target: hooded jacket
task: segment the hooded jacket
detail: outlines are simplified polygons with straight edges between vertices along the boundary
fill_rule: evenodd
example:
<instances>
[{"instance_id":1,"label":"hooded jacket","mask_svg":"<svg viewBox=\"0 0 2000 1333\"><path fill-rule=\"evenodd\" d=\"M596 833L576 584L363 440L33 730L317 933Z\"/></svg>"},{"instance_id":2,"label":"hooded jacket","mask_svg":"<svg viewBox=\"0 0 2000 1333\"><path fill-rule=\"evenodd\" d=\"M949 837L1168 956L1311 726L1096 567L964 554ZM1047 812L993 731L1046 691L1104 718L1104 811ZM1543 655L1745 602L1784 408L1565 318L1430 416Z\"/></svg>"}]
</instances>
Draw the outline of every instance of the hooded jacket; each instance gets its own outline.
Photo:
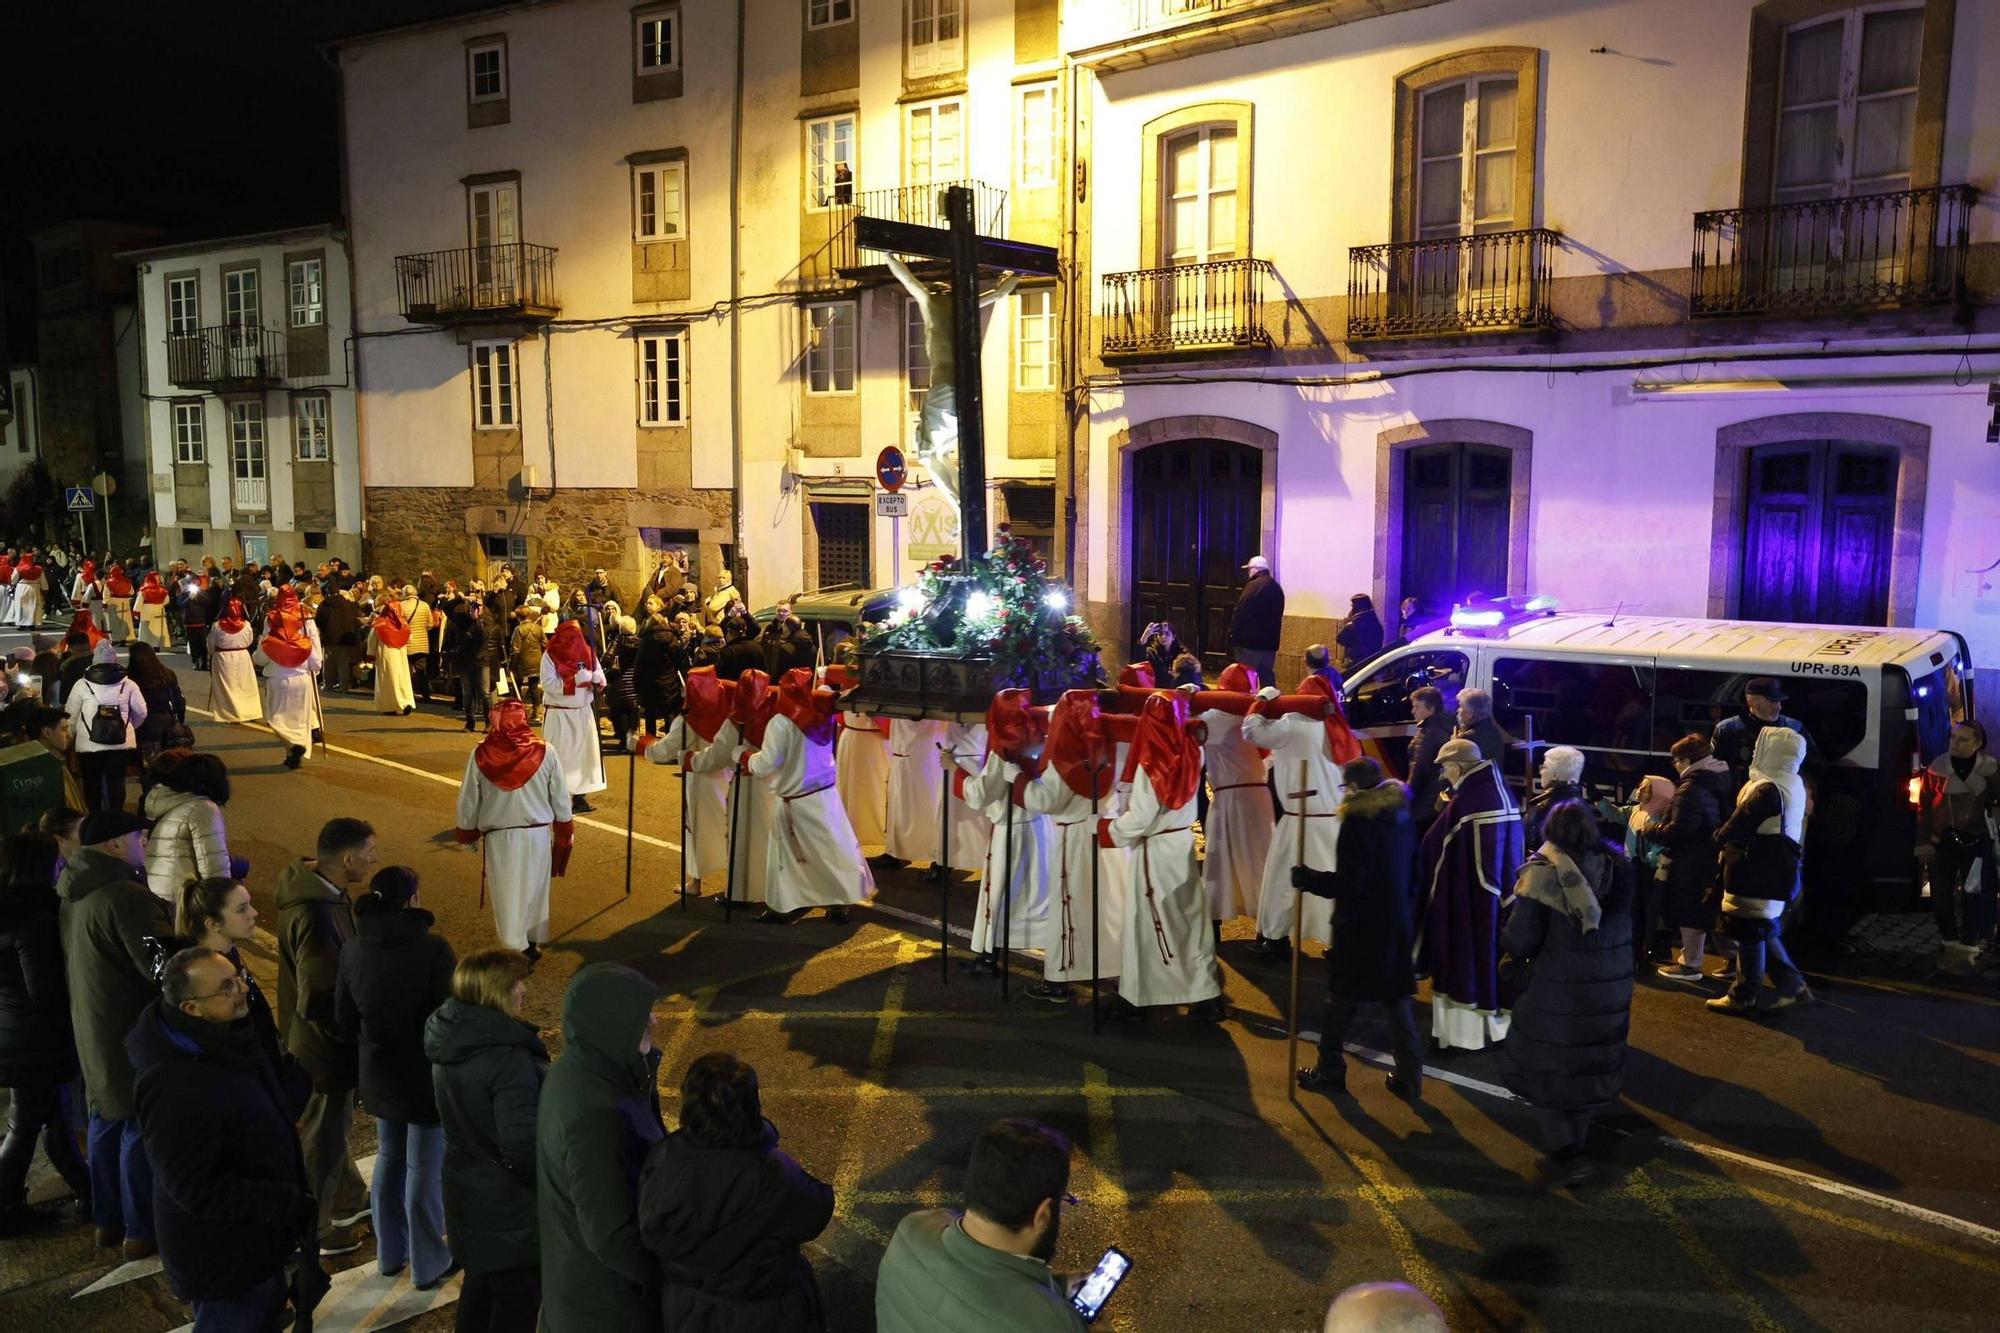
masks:
<instances>
[{"instance_id":1,"label":"hooded jacket","mask_svg":"<svg viewBox=\"0 0 2000 1333\"><path fill-rule=\"evenodd\" d=\"M431 932L435 916L424 908L381 908L379 899L367 895L355 907L356 934L341 953L334 1007L342 1038L357 1047L359 1092L363 1107L377 1118L402 1124L435 1125L439 1122L429 1063L423 1048L426 1019L448 997L456 957L449 943Z\"/></svg>"},{"instance_id":2,"label":"hooded jacket","mask_svg":"<svg viewBox=\"0 0 2000 1333\"><path fill-rule=\"evenodd\" d=\"M346 894L319 875L313 861L302 859L289 864L279 877L276 894L279 922L280 967L278 985L279 1029L287 1046L321 1091L354 1086L357 1060L353 1045L341 1037L335 1006L342 951L355 932L352 905Z\"/></svg>"},{"instance_id":3,"label":"hooded jacket","mask_svg":"<svg viewBox=\"0 0 2000 1333\"><path fill-rule=\"evenodd\" d=\"M1614 1103L1622 1085L1633 983L1631 903L1634 891L1632 864L1609 847L1589 851L1565 865L1539 851L1522 865L1501 939L1501 950L1513 959L1534 964L1525 992L1515 1000L1502 1056L1506 1086L1533 1105L1577 1112ZM1577 906L1595 901L1597 919L1593 924Z\"/></svg>"},{"instance_id":4,"label":"hooded jacket","mask_svg":"<svg viewBox=\"0 0 2000 1333\"><path fill-rule=\"evenodd\" d=\"M777 1147L777 1131L766 1120L759 1143L745 1148L704 1148L680 1130L652 1146L642 1174L639 1207L643 1236L661 1265L663 1325L677 1333L816 1333L824 1327L821 1297L811 1266L798 1247L820 1235L833 1216L834 1192Z\"/></svg>"},{"instance_id":5,"label":"hooded jacket","mask_svg":"<svg viewBox=\"0 0 2000 1333\"><path fill-rule=\"evenodd\" d=\"M1714 836L1722 848L1723 910L1731 933L1740 937L1767 932L1795 895L1802 854L1807 795L1800 771L1808 746L1803 734L1775 724L1758 731L1747 782L1738 794L1736 806Z\"/></svg>"},{"instance_id":6,"label":"hooded jacket","mask_svg":"<svg viewBox=\"0 0 2000 1333\"><path fill-rule=\"evenodd\" d=\"M147 891L140 872L116 856L85 846L70 859L58 883L60 933L67 970L71 1018L90 1111L105 1120L124 1120L134 1114L132 1071L124 1040L144 1008L158 996L146 937L169 935L172 924L164 905Z\"/></svg>"},{"instance_id":7,"label":"hooded jacket","mask_svg":"<svg viewBox=\"0 0 2000 1333\"><path fill-rule=\"evenodd\" d=\"M280 1271L316 1218L289 1100L264 1056L249 1019L222 1026L183 1015L160 999L146 1007L124 1043L136 1075L138 1117L154 1183L156 1238L170 1283L177 1294L191 1301L230 1299Z\"/></svg>"},{"instance_id":8,"label":"hooded jacket","mask_svg":"<svg viewBox=\"0 0 2000 1333\"><path fill-rule=\"evenodd\" d=\"M17 1087L36 1081L66 1082L77 1070L59 923L60 898L44 883L10 885L0 897L0 1086Z\"/></svg>"},{"instance_id":9,"label":"hooded jacket","mask_svg":"<svg viewBox=\"0 0 2000 1333\"><path fill-rule=\"evenodd\" d=\"M1731 803L1729 773L1725 765L1711 756L1691 764L1680 778L1668 814L1648 831L1648 836L1665 848L1663 861L1665 888L1661 906L1663 919L1669 928L1706 929L1714 924L1714 907L1702 908L1717 871L1717 853L1713 837Z\"/></svg>"},{"instance_id":10,"label":"hooded jacket","mask_svg":"<svg viewBox=\"0 0 2000 1333\"><path fill-rule=\"evenodd\" d=\"M536 1194L536 1112L550 1059L534 1026L499 1010L447 997L425 1023L423 1052L430 1062L433 1091L446 1142L442 1188L452 1257L470 1274L540 1265Z\"/></svg>"},{"instance_id":11,"label":"hooded jacket","mask_svg":"<svg viewBox=\"0 0 2000 1333\"><path fill-rule=\"evenodd\" d=\"M636 1206L639 1173L648 1148L665 1136L656 1105L654 1058L638 1051L658 989L637 972L616 964L594 964L579 970L569 986L563 1009L564 1048L544 1084L536 1131L537 1213L541 1236L544 1327L551 1333L643 1332L659 1327L658 1272L640 1236Z\"/></svg>"},{"instance_id":12,"label":"hooded jacket","mask_svg":"<svg viewBox=\"0 0 2000 1333\"><path fill-rule=\"evenodd\" d=\"M117 663L115 650L107 643L93 653L93 661L67 696L66 712L72 722L73 742L78 754L120 749L136 749L137 729L148 717L148 709L141 690L127 678L125 668ZM91 737L91 720L100 708L118 708L125 720L124 739L116 745L102 744Z\"/></svg>"},{"instance_id":13,"label":"hooded jacket","mask_svg":"<svg viewBox=\"0 0 2000 1333\"><path fill-rule=\"evenodd\" d=\"M148 835L146 877L151 892L172 907L177 903L181 890L190 879L228 877L232 869L221 808L203 796L173 790L162 783L146 793L143 803L144 814L156 822Z\"/></svg>"}]
</instances>

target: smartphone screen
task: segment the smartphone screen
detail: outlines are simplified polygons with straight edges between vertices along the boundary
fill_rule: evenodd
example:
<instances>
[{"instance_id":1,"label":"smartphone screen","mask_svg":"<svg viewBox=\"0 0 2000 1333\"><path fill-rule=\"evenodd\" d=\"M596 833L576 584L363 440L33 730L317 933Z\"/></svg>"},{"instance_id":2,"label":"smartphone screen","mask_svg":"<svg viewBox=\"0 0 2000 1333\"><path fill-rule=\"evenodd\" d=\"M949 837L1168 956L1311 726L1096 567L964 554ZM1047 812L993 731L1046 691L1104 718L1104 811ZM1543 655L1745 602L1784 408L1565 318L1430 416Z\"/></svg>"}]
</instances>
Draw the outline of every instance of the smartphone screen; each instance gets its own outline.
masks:
<instances>
[{"instance_id":1,"label":"smartphone screen","mask_svg":"<svg viewBox=\"0 0 2000 1333\"><path fill-rule=\"evenodd\" d=\"M1110 1297L1130 1271L1132 1260L1127 1254L1114 1246L1106 1251L1092 1271L1088 1274L1072 1298L1073 1305L1086 1322L1095 1322Z\"/></svg>"}]
</instances>

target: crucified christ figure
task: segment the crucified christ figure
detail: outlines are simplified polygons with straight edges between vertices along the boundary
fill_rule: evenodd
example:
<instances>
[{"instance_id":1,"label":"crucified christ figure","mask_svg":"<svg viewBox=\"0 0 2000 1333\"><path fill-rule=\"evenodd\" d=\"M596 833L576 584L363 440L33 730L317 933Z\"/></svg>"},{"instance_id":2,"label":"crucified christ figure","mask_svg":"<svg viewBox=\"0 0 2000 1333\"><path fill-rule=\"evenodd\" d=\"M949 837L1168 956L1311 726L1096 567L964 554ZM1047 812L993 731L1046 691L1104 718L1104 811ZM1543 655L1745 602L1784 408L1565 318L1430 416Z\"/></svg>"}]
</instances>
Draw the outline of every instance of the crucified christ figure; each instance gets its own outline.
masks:
<instances>
[{"instance_id":1,"label":"crucified christ figure","mask_svg":"<svg viewBox=\"0 0 2000 1333\"><path fill-rule=\"evenodd\" d=\"M950 284L920 282L897 256L887 259L889 269L917 303L923 319L931 382L923 398L917 433L916 457L924 463L933 481L944 491L954 510L959 508L958 418L955 396L955 363ZM1009 271L978 299L982 310L1012 294L1020 277Z\"/></svg>"}]
</instances>

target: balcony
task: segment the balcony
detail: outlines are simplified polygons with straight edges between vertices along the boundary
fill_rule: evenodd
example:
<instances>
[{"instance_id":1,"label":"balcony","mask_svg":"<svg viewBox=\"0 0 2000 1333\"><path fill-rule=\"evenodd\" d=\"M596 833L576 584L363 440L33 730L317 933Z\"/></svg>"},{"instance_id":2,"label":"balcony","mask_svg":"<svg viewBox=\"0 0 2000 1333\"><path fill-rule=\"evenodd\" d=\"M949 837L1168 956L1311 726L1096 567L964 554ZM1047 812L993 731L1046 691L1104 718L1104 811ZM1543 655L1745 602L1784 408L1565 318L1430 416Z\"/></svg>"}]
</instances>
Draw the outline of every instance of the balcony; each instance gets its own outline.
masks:
<instances>
[{"instance_id":1,"label":"balcony","mask_svg":"<svg viewBox=\"0 0 2000 1333\"><path fill-rule=\"evenodd\" d=\"M1970 217L1978 192L1973 186L1960 185L1824 200L1696 213L1689 310L1696 317L1743 315L1798 316L1915 305L1965 302Z\"/></svg>"},{"instance_id":2,"label":"balcony","mask_svg":"<svg viewBox=\"0 0 2000 1333\"><path fill-rule=\"evenodd\" d=\"M1106 357L1156 355L1268 346L1270 340L1262 318L1266 278L1275 279L1275 271L1269 260L1231 259L1109 274L1102 278L1102 355Z\"/></svg>"},{"instance_id":3,"label":"balcony","mask_svg":"<svg viewBox=\"0 0 2000 1333\"><path fill-rule=\"evenodd\" d=\"M167 335L168 380L176 388L218 391L237 391L270 388L286 380L291 367L291 339L285 331L242 325L203 328Z\"/></svg>"},{"instance_id":4,"label":"balcony","mask_svg":"<svg viewBox=\"0 0 2000 1333\"><path fill-rule=\"evenodd\" d=\"M846 278L885 277L883 254L858 248L854 223L863 216L944 229L948 226L943 193L954 186L973 190L975 227L981 235L1005 237L1007 190L974 179L938 181L862 193L852 202L842 202L836 185L836 200L829 211L830 265L836 275ZM944 261L924 261L941 268Z\"/></svg>"},{"instance_id":5,"label":"balcony","mask_svg":"<svg viewBox=\"0 0 2000 1333\"><path fill-rule=\"evenodd\" d=\"M400 300L405 319L423 324L467 324L551 320L559 311L554 274L556 248L519 242L400 255L395 260Z\"/></svg>"},{"instance_id":6,"label":"balcony","mask_svg":"<svg viewBox=\"0 0 2000 1333\"><path fill-rule=\"evenodd\" d=\"M1350 341L1385 338L1438 336L1493 331L1535 331L1555 328L1550 305L1550 265L1561 236L1544 228L1351 247L1347 337Z\"/></svg>"}]
</instances>

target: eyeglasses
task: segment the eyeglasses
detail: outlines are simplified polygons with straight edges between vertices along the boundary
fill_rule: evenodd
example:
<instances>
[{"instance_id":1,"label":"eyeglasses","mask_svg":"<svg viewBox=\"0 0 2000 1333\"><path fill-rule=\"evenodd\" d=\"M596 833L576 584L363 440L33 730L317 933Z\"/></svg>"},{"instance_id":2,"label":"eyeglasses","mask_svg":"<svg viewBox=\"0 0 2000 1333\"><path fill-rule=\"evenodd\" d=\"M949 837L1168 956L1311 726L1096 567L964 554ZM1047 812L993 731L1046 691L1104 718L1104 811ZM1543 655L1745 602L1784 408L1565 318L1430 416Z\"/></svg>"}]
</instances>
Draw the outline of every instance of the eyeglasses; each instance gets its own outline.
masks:
<instances>
[{"instance_id":1,"label":"eyeglasses","mask_svg":"<svg viewBox=\"0 0 2000 1333\"><path fill-rule=\"evenodd\" d=\"M239 969L234 975L224 980L216 990L206 994L187 997L192 1000L203 1000L220 996L247 993L251 983L247 973Z\"/></svg>"}]
</instances>

